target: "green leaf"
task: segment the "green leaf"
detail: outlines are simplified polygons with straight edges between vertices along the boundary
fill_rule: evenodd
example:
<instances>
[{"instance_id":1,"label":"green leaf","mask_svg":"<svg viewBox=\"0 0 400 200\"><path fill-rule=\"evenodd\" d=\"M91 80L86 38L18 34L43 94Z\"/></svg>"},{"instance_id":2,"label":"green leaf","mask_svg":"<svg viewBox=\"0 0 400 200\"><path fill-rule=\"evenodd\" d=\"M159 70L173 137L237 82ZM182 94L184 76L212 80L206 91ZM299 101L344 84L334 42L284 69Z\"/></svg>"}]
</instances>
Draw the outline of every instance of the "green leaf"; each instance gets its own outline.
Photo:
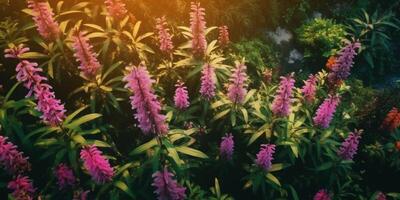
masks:
<instances>
[{"instance_id":1,"label":"green leaf","mask_svg":"<svg viewBox=\"0 0 400 200\"><path fill-rule=\"evenodd\" d=\"M121 181L118 181L114 183L115 186L124 192L132 198L135 199L135 196L130 189L125 183Z\"/></svg>"},{"instance_id":2,"label":"green leaf","mask_svg":"<svg viewBox=\"0 0 400 200\"><path fill-rule=\"evenodd\" d=\"M279 186L281 186L280 182L273 174L269 173L266 175L266 177L267 179Z\"/></svg>"},{"instance_id":3,"label":"green leaf","mask_svg":"<svg viewBox=\"0 0 400 200\"><path fill-rule=\"evenodd\" d=\"M48 55L37 52L28 52L21 54L19 57L23 59L36 59L47 58L48 56Z\"/></svg>"},{"instance_id":4,"label":"green leaf","mask_svg":"<svg viewBox=\"0 0 400 200\"><path fill-rule=\"evenodd\" d=\"M181 153L195 157L207 159L205 158L208 158L208 156L202 152L198 150L188 147L184 146L179 146L181 147L175 147L176 150Z\"/></svg>"},{"instance_id":5,"label":"green leaf","mask_svg":"<svg viewBox=\"0 0 400 200\"><path fill-rule=\"evenodd\" d=\"M66 117L65 121L64 119L64 124L68 124L73 118L89 106L84 106L80 108L75 111Z\"/></svg>"},{"instance_id":6,"label":"green leaf","mask_svg":"<svg viewBox=\"0 0 400 200\"><path fill-rule=\"evenodd\" d=\"M87 122L91 121L102 116L101 114L95 113L91 113L93 114L88 114L79 118L79 119L73 121L69 124L64 127L71 129L72 129L76 128L82 124L86 123Z\"/></svg>"},{"instance_id":7,"label":"green leaf","mask_svg":"<svg viewBox=\"0 0 400 200\"><path fill-rule=\"evenodd\" d=\"M73 136L72 139L74 141L79 144L83 145L87 143L86 142L85 137L84 139L81 135L77 134Z\"/></svg>"},{"instance_id":8,"label":"green leaf","mask_svg":"<svg viewBox=\"0 0 400 200\"><path fill-rule=\"evenodd\" d=\"M129 155L135 155L140 154L145 151L157 145L157 140L155 139L153 139L148 142L139 146L129 153Z\"/></svg>"},{"instance_id":9,"label":"green leaf","mask_svg":"<svg viewBox=\"0 0 400 200\"><path fill-rule=\"evenodd\" d=\"M98 140L94 140L89 142L87 142L93 144L98 147L111 147L111 145L103 141Z\"/></svg>"},{"instance_id":10,"label":"green leaf","mask_svg":"<svg viewBox=\"0 0 400 200\"><path fill-rule=\"evenodd\" d=\"M223 117L229 113L230 111L230 109L227 109L223 111L214 116L213 120L217 120Z\"/></svg>"},{"instance_id":11,"label":"green leaf","mask_svg":"<svg viewBox=\"0 0 400 200\"><path fill-rule=\"evenodd\" d=\"M282 163L278 163L276 164L272 164L271 169L268 171L271 172L279 171L285 168L286 166Z\"/></svg>"}]
</instances>

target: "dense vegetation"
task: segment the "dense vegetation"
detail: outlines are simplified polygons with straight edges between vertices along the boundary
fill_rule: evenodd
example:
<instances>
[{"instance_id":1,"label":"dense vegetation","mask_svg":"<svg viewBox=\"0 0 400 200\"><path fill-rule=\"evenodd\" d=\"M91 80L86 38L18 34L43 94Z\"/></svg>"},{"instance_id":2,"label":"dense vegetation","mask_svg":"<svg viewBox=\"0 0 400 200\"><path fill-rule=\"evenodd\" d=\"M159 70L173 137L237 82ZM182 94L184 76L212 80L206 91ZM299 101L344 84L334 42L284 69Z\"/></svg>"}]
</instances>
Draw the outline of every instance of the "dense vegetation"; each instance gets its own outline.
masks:
<instances>
[{"instance_id":1,"label":"dense vegetation","mask_svg":"<svg viewBox=\"0 0 400 200\"><path fill-rule=\"evenodd\" d=\"M0 48L3 53L0 59L0 199L184 199L313 199L317 200L338 199L400 199L400 188L397 183L400 177L400 123L399 62L396 56L400 54L400 0L378 1L357 0L353 1L279 0L165 1L146 0L50 1L37 0L17 1L0 0Z\"/></svg>"}]
</instances>

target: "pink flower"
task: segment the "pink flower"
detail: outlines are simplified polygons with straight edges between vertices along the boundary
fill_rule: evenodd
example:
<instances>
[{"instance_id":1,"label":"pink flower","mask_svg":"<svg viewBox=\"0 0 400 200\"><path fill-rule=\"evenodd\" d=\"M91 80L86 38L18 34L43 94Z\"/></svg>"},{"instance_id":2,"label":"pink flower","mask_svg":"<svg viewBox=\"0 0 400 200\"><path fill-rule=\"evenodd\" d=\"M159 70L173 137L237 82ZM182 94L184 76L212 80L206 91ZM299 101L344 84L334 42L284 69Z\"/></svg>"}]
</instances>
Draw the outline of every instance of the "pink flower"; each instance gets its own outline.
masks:
<instances>
[{"instance_id":1,"label":"pink flower","mask_svg":"<svg viewBox=\"0 0 400 200\"><path fill-rule=\"evenodd\" d=\"M62 163L58 165L55 171L55 175L57 179L57 183L59 187L59 190L61 190L67 187L68 186L74 186L76 179L73 173L72 169L71 169L66 165Z\"/></svg>"},{"instance_id":2,"label":"pink flower","mask_svg":"<svg viewBox=\"0 0 400 200\"><path fill-rule=\"evenodd\" d=\"M24 53L28 52L30 49L28 47L24 47L24 46L25 45L21 44L17 46L13 46L15 47L9 49L5 49L4 54L5 52L5 58L15 58L20 59L20 56Z\"/></svg>"},{"instance_id":3,"label":"pink flower","mask_svg":"<svg viewBox=\"0 0 400 200\"><path fill-rule=\"evenodd\" d=\"M222 137L222 140L220 144L220 155L223 159L224 158L228 160L231 160L232 158L233 153L234 149L234 144L233 135L231 134L226 134L226 136Z\"/></svg>"},{"instance_id":4,"label":"pink flower","mask_svg":"<svg viewBox=\"0 0 400 200\"><path fill-rule=\"evenodd\" d=\"M273 154L275 153L275 147L277 147L273 144L262 144L259 152L257 155L256 164L260 167L267 171L272 167Z\"/></svg>"},{"instance_id":5,"label":"pink flower","mask_svg":"<svg viewBox=\"0 0 400 200\"><path fill-rule=\"evenodd\" d=\"M387 199L385 194L381 192L378 192L376 196L376 200L386 200Z\"/></svg>"},{"instance_id":6,"label":"pink flower","mask_svg":"<svg viewBox=\"0 0 400 200\"><path fill-rule=\"evenodd\" d=\"M179 109L183 110L189 107L190 103L189 102L189 98L187 88L184 84L183 82L179 82L175 85L176 87L174 98L175 107Z\"/></svg>"},{"instance_id":7,"label":"pink flower","mask_svg":"<svg viewBox=\"0 0 400 200\"><path fill-rule=\"evenodd\" d=\"M350 133L343 143L342 141L342 143L341 146L338 152L339 157L340 157L345 160L352 160L354 156L357 152L358 147L361 136L362 130L361 131L357 131L357 130L355 131Z\"/></svg>"},{"instance_id":8,"label":"pink flower","mask_svg":"<svg viewBox=\"0 0 400 200\"><path fill-rule=\"evenodd\" d=\"M45 39L53 40L59 37L60 31L58 23L53 18L54 14L48 3L48 2L41 1L37 0L28 0L28 7L32 10L34 14L33 19L35 21L39 34Z\"/></svg>"},{"instance_id":9,"label":"pink flower","mask_svg":"<svg viewBox=\"0 0 400 200\"><path fill-rule=\"evenodd\" d=\"M101 151L97 149L97 147L93 145L91 145L83 148L80 153L80 156L83 161L84 166L88 171L88 173L92 176L92 180L99 184L101 184L112 180L112 178L114 175L113 169L110 165L109 161L103 156Z\"/></svg>"},{"instance_id":10,"label":"pink flower","mask_svg":"<svg viewBox=\"0 0 400 200\"><path fill-rule=\"evenodd\" d=\"M35 190L31 181L27 176L24 176L18 175L16 178L8 183L8 189L13 190L12 195L15 200L33 200Z\"/></svg>"},{"instance_id":11,"label":"pink flower","mask_svg":"<svg viewBox=\"0 0 400 200\"><path fill-rule=\"evenodd\" d=\"M97 55L92 51L93 47L89 42L88 38L85 37L83 33L79 31L75 31L73 38L72 36L73 42L74 56L76 59L80 64L78 68L82 71L83 75L89 78L93 78L99 71L101 67L101 66L97 59Z\"/></svg>"},{"instance_id":12,"label":"pink flower","mask_svg":"<svg viewBox=\"0 0 400 200\"><path fill-rule=\"evenodd\" d=\"M158 36L160 47L159 47L162 52L165 53L171 53L174 47L172 41L172 36L169 32L169 28L167 28L167 24L165 16L161 17L163 18L157 18L156 21L156 28L158 31Z\"/></svg>"},{"instance_id":13,"label":"pink flower","mask_svg":"<svg viewBox=\"0 0 400 200\"><path fill-rule=\"evenodd\" d=\"M228 27L225 25L220 27L219 28L219 32L218 41L221 47L223 48L227 47L230 42Z\"/></svg>"},{"instance_id":14,"label":"pink flower","mask_svg":"<svg viewBox=\"0 0 400 200\"><path fill-rule=\"evenodd\" d=\"M190 26L192 34L192 49L193 53L197 56L203 56L205 53L207 46L207 42L205 32L206 34L205 8L200 7L200 3L197 3L191 2L190 22Z\"/></svg>"},{"instance_id":15,"label":"pink flower","mask_svg":"<svg viewBox=\"0 0 400 200\"><path fill-rule=\"evenodd\" d=\"M231 76L229 80L230 80L230 84L228 88L228 97L232 102L236 104L240 104L243 103L247 91L245 83L247 79L246 70L246 66L242 63L238 63L233 71Z\"/></svg>"},{"instance_id":16,"label":"pink flower","mask_svg":"<svg viewBox=\"0 0 400 200\"><path fill-rule=\"evenodd\" d=\"M116 19L120 19L124 18L124 17L128 11L127 12L126 6L123 2L122 0L105 0L105 4L107 9L107 11L109 14L111 16Z\"/></svg>"},{"instance_id":17,"label":"pink flower","mask_svg":"<svg viewBox=\"0 0 400 200\"><path fill-rule=\"evenodd\" d=\"M359 42L355 42L353 43L349 42L345 47L341 49L337 56L334 58L336 59L332 67L331 71L328 75L328 79L330 83L335 84L343 80L347 79L350 74L351 66L352 68L354 61L353 63L354 58L357 54L357 49L361 48L361 44Z\"/></svg>"},{"instance_id":18,"label":"pink flower","mask_svg":"<svg viewBox=\"0 0 400 200\"><path fill-rule=\"evenodd\" d=\"M29 91L27 95L27 96L31 96L34 91L42 84L42 81L47 81L47 78L40 75L38 72L42 72L42 69L37 67L39 65L36 63L32 63L26 60L23 60L18 63L16 67L16 71L17 73L16 78L19 82L23 83L24 87L28 89Z\"/></svg>"},{"instance_id":19,"label":"pink flower","mask_svg":"<svg viewBox=\"0 0 400 200\"><path fill-rule=\"evenodd\" d=\"M86 200L89 198L87 197L90 191L88 190L84 191L80 190L79 191L75 191L73 197L73 199L71 200Z\"/></svg>"},{"instance_id":20,"label":"pink flower","mask_svg":"<svg viewBox=\"0 0 400 200\"><path fill-rule=\"evenodd\" d=\"M166 167L165 167L163 171L159 171L155 172L152 176L153 178L153 182L152 186L156 187L155 193L158 195L158 200L183 200L186 198L185 191L186 189L182 186L178 184L176 180L173 179L173 174L168 171Z\"/></svg>"},{"instance_id":21,"label":"pink flower","mask_svg":"<svg viewBox=\"0 0 400 200\"><path fill-rule=\"evenodd\" d=\"M322 189L318 191L315 195L313 199L314 200L330 200L331 198L327 191L328 190Z\"/></svg>"},{"instance_id":22,"label":"pink flower","mask_svg":"<svg viewBox=\"0 0 400 200\"><path fill-rule=\"evenodd\" d=\"M315 125L320 127L323 128L328 128L331 121L333 117L336 110L336 108L340 102L340 97L336 95L337 96L330 96L324 100L324 101L319 107L313 119Z\"/></svg>"},{"instance_id":23,"label":"pink flower","mask_svg":"<svg viewBox=\"0 0 400 200\"><path fill-rule=\"evenodd\" d=\"M202 71L200 92L201 96L207 100L209 100L215 96L216 83L215 80L215 74L214 69L210 64L206 63L207 64L204 64Z\"/></svg>"},{"instance_id":24,"label":"pink flower","mask_svg":"<svg viewBox=\"0 0 400 200\"><path fill-rule=\"evenodd\" d=\"M311 103L315 100L316 90L316 86L317 80L316 76L312 75L310 75L308 80L305 81L305 84L301 90L304 98L307 103Z\"/></svg>"},{"instance_id":25,"label":"pink flower","mask_svg":"<svg viewBox=\"0 0 400 200\"><path fill-rule=\"evenodd\" d=\"M164 115L160 114L161 106L152 88L152 83L155 81L151 79L149 74L143 61L138 67L132 66L129 74L122 79L127 82L126 87L130 89L133 93L133 96L130 97L131 101L132 109L136 109L137 113L135 114L135 118L139 121L139 126L144 133L148 133L151 132L157 134L164 134L168 132L168 126L166 123L166 119Z\"/></svg>"},{"instance_id":26,"label":"pink flower","mask_svg":"<svg viewBox=\"0 0 400 200\"><path fill-rule=\"evenodd\" d=\"M291 111L290 109L292 101L292 91L294 87L295 80L293 78L293 74L290 75L286 77L281 76L281 81L279 87L277 91L271 108L273 113L278 116L282 117L287 116L289 115Z\"/></svg>"},{"instance_id":27,"label":"pink flower","mask_svg":"<svg viewBox=\"0 0 400 200\"><path fill-rule=\"evenodd\" d=\"M28 157L24 157L22 152L18 151L16 146L12 143L11 142L7 142L7 137L4 137L0 135L0 164L4 169L10 173L21 173L25 171L29 171L30 169L30 164L28 161Z\"/></svg>"}]
</instances>

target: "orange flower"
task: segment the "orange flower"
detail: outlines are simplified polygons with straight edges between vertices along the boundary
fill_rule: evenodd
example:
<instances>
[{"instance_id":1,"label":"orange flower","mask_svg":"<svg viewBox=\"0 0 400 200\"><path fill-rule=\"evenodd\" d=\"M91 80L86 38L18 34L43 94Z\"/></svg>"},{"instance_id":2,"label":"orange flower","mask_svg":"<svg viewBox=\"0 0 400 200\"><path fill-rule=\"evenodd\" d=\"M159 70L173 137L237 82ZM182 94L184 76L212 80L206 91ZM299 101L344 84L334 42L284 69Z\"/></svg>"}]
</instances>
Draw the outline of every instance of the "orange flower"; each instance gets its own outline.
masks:
<instances>
[{"instance_id":1,"label":"orange flower","mask_svg":"<svg viewBox=\"0 0 400 200\"><path fill-rule=\"evenodd\" d=\"M330 56L326 64L327 69L332 70L333 67L336 62L336 57L335 56L331 56L331 58Z\"/></svg>"},{"instance_id":2,"label":"orange flower","mask_svg":"<svg viewBox=\"0 0 400 200\"><path fill-rule=\"evenodd\" d=\"M390 110L383 122L381 126L381 128L383 128L387 130L392 132L393 131L400 126L400 111L395 107L393 107L392 110Z\"/></svg>"},{"instance_id":3,"label":"orange flower","mask_svg":"<svg viewBox=\"0 0 400 200\"><path fill-rule=\"evenodd\" d=\"M396 141L395 143L395 147L399 152L400 150L400 141Z\"/></svg>"}]
</instances>

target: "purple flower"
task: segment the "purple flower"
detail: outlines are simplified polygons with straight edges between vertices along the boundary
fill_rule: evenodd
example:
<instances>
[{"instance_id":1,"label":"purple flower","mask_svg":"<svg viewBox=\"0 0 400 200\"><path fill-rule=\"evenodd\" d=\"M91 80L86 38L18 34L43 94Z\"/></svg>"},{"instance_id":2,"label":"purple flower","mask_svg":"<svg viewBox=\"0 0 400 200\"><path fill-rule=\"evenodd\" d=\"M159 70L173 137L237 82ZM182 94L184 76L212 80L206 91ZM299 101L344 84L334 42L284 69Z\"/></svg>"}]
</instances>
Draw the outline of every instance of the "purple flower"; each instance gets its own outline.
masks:
<instances>
[{"instance_id":1,"label":"purple flower","mask_svg":"<svg viewBox=\"0 0 400 200\"><path fill-rule=\"evenodd\" d=\"M223 48L227 47L230 42L228 27L225 25L220 27L219 28L219 32L218 41L221 47Z\"/></svg>"},{"instance_id":2,"label":"purple flower","mask_svg":"<svg viewBox=\"0 0 400 200\"><path fill-rule=\"evenodd\" d=\"M287 116L289 115L291 111L290 109L292 101L292 91L294 87L295 80L293 78L293 74L290 75L286 77L280 76L281 79L280 83L279 88L276 93L274 100L271 107L273 113L278 116L283 117Z\"/></svg>"},{"instance_id":3,"label":"purple flower","mask_svg":"<svg viewBox=\"0 0 400 200\"><path fill-rule=\"evenodd\" d=\"M344 48L342 48L336 57L335 63L333 65L331 71L328 75L328 79L330 83L335 84L343 80L347 79L350 74L351 66L352 68L354 61L353 63L354 58L357 54L357 49L361 48L361 44L358 42L352 42L354 43L349 42Z\"/></svg>"},{"instance_id":4,"label":"purple flower","mask_svg":"<svg viewBox=\"0 0 400 200\"><path fill-rule=\"evenodd\" d=\"M387 199L385 194L381 192L378 192L376 196L376 200L386 200Z\"/></svg>"},{"instance_id":5,"label":"purple flower","mask_svg":"<svg viewBox=\"0 0 400 200\"><path fill-rule=\"evenodd\" d=\"M105 183L106 182L111 181L114 174L113 169L110 165L109 161L103 156L101 151L97 149L97 147L93 145L91 145L83 148L80 153L80 156L83 161L84 166L88 171L88 173L92 176L92 180L99 184Z\"/></svg>"},{"instance_id":6,"label":"purple flower","mask_svg":"<svg viewBox=\"0 0 400 200\"><path fill-rule=\"evenodd\" d=\"M72 36L73 42L74 56L76 59L80 64L79 68L84 76L89 78L93 78L98 72L100 70L101 66L97 59L97 55L92 50L93 46L89 44L89 39L81 32L76 30L73 37Z\"/></svg>"},{"instance_id":7,"label":"purple flower","mask_svg":"<svg viewBox=\"0 0 400 200\"><path fill-rule=\"evenodd\" d=\"M28 52L30 49L28 47L24 47L24 46L25 45L21 44L17 46L13 46L15 47L9 49L5 49L4 54L5 52L5 58L13 58L20 59L20 56L24 53Z\"/></svg>"},{"instance_id":8,"label":"purple flower","mask_svg":"<svg viewBox=\"0 0 400 200\"><path fill-rule=\"evenodd\" d=\"M15 179L9 182L7 188L13 191L12 194L13 198L16 200L33 200L35 190L31 181L27 176L24 176L18 175Z\"/></svg>"},{"instance_id":9,"label":"purple flower","mask_svg":"<svg viewBox=\"0 0 400 200\"><path fill-rule=\"evenodd\" d=\"M275 144L262 144L259 152L257 155L256 164L260 167L267 171L268 170L272 167L273 154L275 153Z\"/></svg>"},{"instance_id":10,"label":"purple flower","mask_svg":"<svg viewBox=\"0 0 400 200\"><path fill-rule=\"evenodd\" d=\"M109 14L111 16L116 19L123 19L127 12L125 5L122 0L105 0L105 2L104 2L106 6L107 11Z\"/></svg>"},{"instance_id":11,"label":"purple flower","mask_svg":"<svg viewBox=\"0 0 400 200\"><path fill-rule=\"evenodd\" d=\"M323 128L328 128L331 121L333 117L336 110L336 108L340 102L340 96L336 95L334 96L330 96L324 100L324 101L319 107L313 119L315 125L320 127Z\"/></svg>"},{"instance_id":12,"label":"purple flower","mask_svg":"<svg viewBox=\"0 0 400 200\"><path fill-rule=\"evenodd\" d=\"M228 97L232 102L236 104L240 104L243 103L247 91L245 83L247 79L247 76L245 72L246 68L246 66L242 63L238 63L237 65L236 63L236 68L234 69L230 78L230 83L228 87Z\"/></svg>"},{"instance_id":13,"label":"purple flower","mask_svg":"<svg viewBox=\"0 0 400 200\"><path fill-rule=\"evenodd\" d=\"M16 78L19 82L23 83L24 87L28 89L29 91L27 95L27 96L31 96L34 91L37 90L40 85L41 85L42 81L47 81L47 78L40 75L38 72L42 72L42 69L37 67L39 65L36 63L32 63L26 60L22 60L17 64L16 69L17 75L16 73Z\"/></svg>"},{"instance_id":14,"label":"purple flower","mask_svg":"<svg viewBox=\"0 0 400 200\"><path fill-rule=\"evenodd\" d=\"M156 28L158 31L158 36L160 47L159 47L162 52L167 53L171 53L174 47L172 41L172 36L169 32L169 28L167 28L167 24L165 16L161 17L163 18L157 18L156 21Z\"/></svg>"},{"instance_id":15,"label":"purple flower","mask_svg":"<svg viewBox=\"0 0 400 200\"><path fill-rule=\"evenodd\" d=\"M45 39L53 40L59 37L60 31L58 23L54 20L54 14L48 3L48 2L36 0L28 0L28 7L33 10L34 17L33 15L33 20L35 21L39 34Z\"/></svg>"},{"instance_id":16,"label":"purple flower","mask_svg":"<svg viewBox=\"0 0 400 200\"><path fill-rule=\"evenodd\" d=\"M189 107L190 103L189 102L189 98L187 88L184 84L183 82L179 82L175 85L176 87L174 98L175 107L179 109L183 110Z\"/></svg>"},{"instance_id":17,"label":"purple flower","mask_svg":"<svg viewBox=\"0 0 400 200\"><path fill-rule=\"evenodd\" d=\"M155 81L151 79L149 74L143 61L138 67L132 66L129 74L122 79L127 82L126 87L130 89L133 93L133 96L130 97L131 101L132 109L136 109L137 112L134 117L138 120L140 129L146 134L150 132L157 134L166 134L168 131L168 126L165 121L166 119L164 115L160 114L161 106L152 88L152 83Z\"/></svg>"},{"instance_id":18,"label":"purple flower","mask_svg":"<svg viewBox=\"0 0 400 200\"><path fill-rule=\"evenodd\" d=\"M190 26L192 35L192 49L193 53L197 56L203 56L205 53L207 46L207 42L205 32L206 34L205 8L200 7L200 3L197 3L191 2L190 22Z\"/></svg>"},{"instance_id":19,"label":"purple flower","mask_svg":"<svg viewBox=\"0 0 400 200\"><path fill-rule=\"evenodd\" d=\"M231 134L226 134L226 136L222 137L222 140L220 144L220 155L223 159L224 158L228 160L231 160L232 158L233 153L234 149L234 144L233 135Z\"/></svg>"},{"instance_id":20,"label":"purple flower","mask_svg":"<svg viewBox=\"0 0 400 200\"><path fill-rule=\"evenodd\" d=\"M316 86L317 80L316 76L312 75L309 75L309 79L305 81L305 85L303 86L301 90L304 98L307 103L311 103L315 100L316 90Z\"/></svg>"},{"instance_id":21,"label":"purple flower","mask_svg":"<svg viewBox=\"0 0 400 200\"><path fill-rule=\"evenodd\" d=\"M68 186L74 186L76 179L73 173L72 169L71 169L66 165L62 163L57 166L55 171L55 175L57 179L57 183L59 187L59 190L61 190L67 187Z\"/></svg>"},{"instance_id":22,"label":"purple flower","mask_svg":"<svg viewBox=\"0 0 400 200\"><path fill-rule=\"evenodd\" d=\"M331 198L327 191L328 190L322 189L318 191L315 195L313 199L314 200L330 200Z\"/></svg>"},{"instance_id":23,"label":"purple flower","mask_svg":"<svg viewBox=\"0 0 400 200\"><path fill-rule=\"evenodd\" d=\"M7 141L7 137L4 137L0 135L0 164L4 169L10 173L21 173L25 171L29 171L30 169L30 164L28 161L28 157L24 157L22 152L21 152L17 150L17 146L12 143Z\"/></svg>"},{"instance_id":24,"label":"purple flower","mask_svg":"<svg viewBox=\"0 0 400 200\"><path fill-rule=\"evenodd\" d=\"M353 133L352 131L345 140L346 141L342 142L340 149L338 151L338 155L344 160L352 160L357 151L359 143L359 141L361 137L362 130L358 131L356 129Z\"/></svg>"},{"instance_id":25,"label":"purple flower","mask_svg":"<svg viewBox=\"0 0 400 200\"><path fill-rule=\"evenodd\" d=\"M176 180L173 179L173 174L168 171L166 167L165 167L163 171L159 171L155 172L152 176L153 178L153 182L152 186L156 187L155 193L158 195L158 200L183 200L186 198L185 191L186 189L182 186L178 184Z\"/></svg>"},{"instance_id":26,"label":"purple flower","mask_svg":"<svg viewBox=\"0 0 400 200\"><path fill-rule=\"evenodd\" d=\"M209 100L215 96L216 83L215 80L215 75L214 68L209 64L207 63L203 65L202 71L200 92L201 96L207 100Z\"/></svg>"}]
</instances>

